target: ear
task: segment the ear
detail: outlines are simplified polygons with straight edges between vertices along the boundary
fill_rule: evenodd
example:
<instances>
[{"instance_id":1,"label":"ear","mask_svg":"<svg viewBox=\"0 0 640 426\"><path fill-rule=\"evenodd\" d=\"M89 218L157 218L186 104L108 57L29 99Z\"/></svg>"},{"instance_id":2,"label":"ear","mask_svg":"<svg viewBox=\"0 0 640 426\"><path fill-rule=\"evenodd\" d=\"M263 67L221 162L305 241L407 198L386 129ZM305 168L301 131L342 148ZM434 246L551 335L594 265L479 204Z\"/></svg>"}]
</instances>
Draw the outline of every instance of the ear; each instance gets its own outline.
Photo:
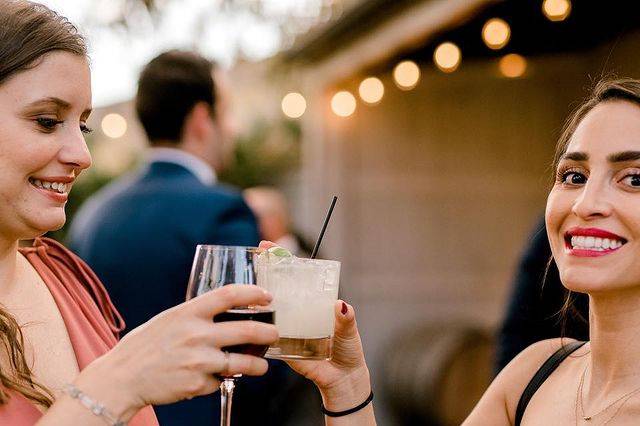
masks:
<instances>
[{"instance_id":1,"label":"ear","mask_svg":"<svg viewBox=\"0 0 640 426\"><path fill-rule=\"evenodd\" d=\"M200 140L206 138L210 134L212 125L211 112L211 107L204 102L198 102L187 116L184 123L183 136L184 141L193 140L193 139Z\"/></svg>"}]
</instances>

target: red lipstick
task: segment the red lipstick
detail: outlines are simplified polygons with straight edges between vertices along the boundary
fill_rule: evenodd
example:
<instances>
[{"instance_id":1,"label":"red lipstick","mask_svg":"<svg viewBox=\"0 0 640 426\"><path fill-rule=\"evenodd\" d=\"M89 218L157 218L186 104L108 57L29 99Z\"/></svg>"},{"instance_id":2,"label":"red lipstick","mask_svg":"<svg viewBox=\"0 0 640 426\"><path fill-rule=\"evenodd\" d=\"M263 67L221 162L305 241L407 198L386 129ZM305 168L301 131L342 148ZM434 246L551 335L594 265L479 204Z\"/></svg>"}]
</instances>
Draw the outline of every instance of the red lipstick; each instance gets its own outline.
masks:
<instances>
[{"instance_id":1,"label":"red lipstick","mask_svg":"<svg viewBox=\"0 0 640 426\"><path fill-rule=\"evenodd\" d=\"M600 257L614 252L620 249L627 241L625 238L611 232L598 228L587 228L575 227L568 230L565 234L565 246L569 254L578 257ZM573 237L589 237L607 239L615 241L620 241L623 245L602 249L575 249L571 241Z\"/></svg>"}]
</instances>

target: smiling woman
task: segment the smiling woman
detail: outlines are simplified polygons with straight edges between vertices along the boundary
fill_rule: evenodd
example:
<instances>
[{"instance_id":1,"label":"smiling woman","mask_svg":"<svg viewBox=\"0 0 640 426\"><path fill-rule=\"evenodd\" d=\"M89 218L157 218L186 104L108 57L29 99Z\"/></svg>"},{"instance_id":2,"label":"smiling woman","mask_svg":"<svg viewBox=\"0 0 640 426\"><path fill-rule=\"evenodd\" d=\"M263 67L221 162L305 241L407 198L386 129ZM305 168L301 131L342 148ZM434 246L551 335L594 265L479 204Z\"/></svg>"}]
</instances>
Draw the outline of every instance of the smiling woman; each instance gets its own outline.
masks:
<instances>
[{"instance_id":1,"label":"smiling woman","mask_svg":"<svg viewBox=\"0 0 640 426\"><path fill-rule=\"evenodd\" d=\"M213 392L218 388L217 373L255 375L265 374L266 360L247 355L222 353L221 347L242 344L268 345L278 339L275 327L267 324L250 325L241 322L213 324L212 317L234 306L268 304L270 296L255 286L233 286L190 301L163 313L132 332L119 343L118 338L124 324L100 281L84 262L57 242L41 237L45 232L60 228L65 222L65 206L77 175L91 165L91 158L82 134L91 131L85 125L91 111L91 81L84 39L65 18L38 4L21 0L3 0L0 9L0 424L16 426L78 424L89 426L104 424L142 426L156 426L157 421L150 405L168 403ZM18 241L35 239L32 247L19 248Z\"/></svg>"},{"instance_id":2,"label":"smiling woman","mask_svg":"<svg viewBox=\"0 0 640 426\"><path fill-rule=\"evenodd\" d=\"M467 426L503 425L636 425L640 416L640 341L637 337L640 329L640 174L640 81L628 79L600 81L591 95L569 118L558 143L555 160L556 176L548 198L546 213L546 226L554 260L557 264L563 284L570 290L589 294L590 342L580 342L570 339L554 339L538 342L524 350L499 374L463 424ZM327 425L375 425L374 413L365 396L369 393L370 385L356 326L342 328L334 349L343 359L358 360L348 369L334 365L292 365L320 386L325 404L348 409L341 423L331 420ZM337 375L346 378L327 388L329 378ZM347 315L353 315L351 309L346 308Z\"/></svg>"},{"instance_id":3,"label":"smiling woman","mask_svg":"<svg viewBox=\"0 0 640 426\"><path fill-rule=\"evenodd\" d=\"M92 163L82 132L88 130L85 124L91 109L90 74L86 57L63 50L58 50L47 54L39 61L38 66L24 70L19 76L10 79L0 86L0 128L4 129L0 137L0 142L5 148L3 155L16 159L5 168L1 179L3 189L0 193L3 201L1 209L13 213L13 229L9 228L5 231L16 238L40 235L44 232L60 228L65 222L64 206L68 198L68 193L76 177ZM72 80L77 84L67 84ZM33 196L34 191L41 196Z\"/></svg>"}]
</instances>

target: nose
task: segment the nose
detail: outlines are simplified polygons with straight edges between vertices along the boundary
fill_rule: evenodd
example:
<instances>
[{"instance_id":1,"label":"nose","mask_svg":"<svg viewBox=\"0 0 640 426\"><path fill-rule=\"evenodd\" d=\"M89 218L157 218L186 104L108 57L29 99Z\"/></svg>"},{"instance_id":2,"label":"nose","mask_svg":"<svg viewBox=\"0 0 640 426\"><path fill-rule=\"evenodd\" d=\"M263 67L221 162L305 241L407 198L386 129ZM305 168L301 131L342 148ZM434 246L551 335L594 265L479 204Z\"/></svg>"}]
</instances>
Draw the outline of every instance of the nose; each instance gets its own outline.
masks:
<instances>
[{"instance_id":1,"label":"nose","mask_svg":"<svg viewBox=\"0 0 640 426\"><path fill-rule=\"evenodd\" d=\"M64 144L58 154L60 161L64 164L74 168L76 176L83 170L91 166L92 162L91 156L83 134L79 128L73 130L70 134L66 136Z\"/></svg>"},{"instance_id":2,"label":"nose","mask_svg":"<svg viewBox=\"0 0 640 426\"><path fill-rule=\"evenodd\" d=\"M577 216L585 220L610 216L612 211L612 204L608 198L608 186L604 180L600 182L592 177L591 177L582 188L572 207L572 212Z\"/></svg>"}]
</instances>

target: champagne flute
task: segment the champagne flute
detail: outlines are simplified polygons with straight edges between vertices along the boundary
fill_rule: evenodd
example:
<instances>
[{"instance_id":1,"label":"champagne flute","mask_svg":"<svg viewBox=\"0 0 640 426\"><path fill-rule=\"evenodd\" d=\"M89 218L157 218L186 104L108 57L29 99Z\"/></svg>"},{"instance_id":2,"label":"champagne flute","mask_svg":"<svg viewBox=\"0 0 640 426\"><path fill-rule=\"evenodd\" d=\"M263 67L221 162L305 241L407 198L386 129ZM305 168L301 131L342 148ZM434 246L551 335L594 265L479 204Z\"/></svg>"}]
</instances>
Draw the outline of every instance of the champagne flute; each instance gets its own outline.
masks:
<instances>
[{"instance_id":1,"label":"champagne flute","mask_svg":"<svg viewBox=\"0 0 640 426\"><path fill-rule=\"evenodd\" d=\"M241 284L256 284L256 268L258 248L252 247L207 245L197 245L187 291L187 300L226 285ZM246 307L235 307L217 315L213 318L214 322L253 320L273 324L275 314L273 310L265 308L258 308ZM231 416L232 399L236 381L242 375L220 376L221 404L221 426L230 426ZM268 345L242 344L221 348L226 352L239 353L262 357L268 349Z\"/></svg>"}]
</instances>

